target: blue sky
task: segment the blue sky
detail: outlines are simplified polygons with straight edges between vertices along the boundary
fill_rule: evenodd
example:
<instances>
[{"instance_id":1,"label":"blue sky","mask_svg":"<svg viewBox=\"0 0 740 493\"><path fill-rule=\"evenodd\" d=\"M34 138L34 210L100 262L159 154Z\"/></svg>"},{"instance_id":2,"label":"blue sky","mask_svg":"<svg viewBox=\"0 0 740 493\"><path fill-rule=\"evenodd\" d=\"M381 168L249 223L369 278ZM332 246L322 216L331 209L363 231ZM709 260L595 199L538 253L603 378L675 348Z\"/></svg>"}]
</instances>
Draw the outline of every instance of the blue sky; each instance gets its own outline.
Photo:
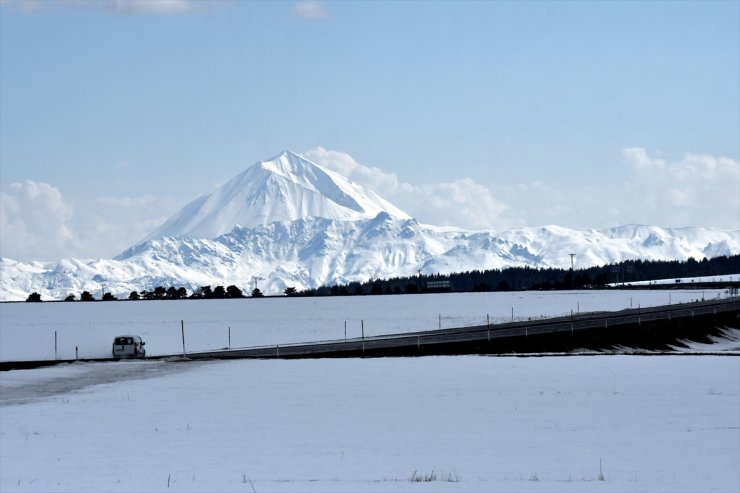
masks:
<instances>
[{"instance_id":1,"label":"blue sky","mask_svg":"<svg viewBox=\"0 0 740 493\"><path fill-rule=\"evenodd\" d=\"M65 256L108 257L130 246L192 198L209 191L254 163L288 148L350 175L426 223L493 229L550 224L581 228L640 223L670 227L699 226L740 229L740 2L268 2L165 0L6 0L0 3L0 190L2 194L1 255L13 258L50 260Z\"/></svg>"}]
</instances>

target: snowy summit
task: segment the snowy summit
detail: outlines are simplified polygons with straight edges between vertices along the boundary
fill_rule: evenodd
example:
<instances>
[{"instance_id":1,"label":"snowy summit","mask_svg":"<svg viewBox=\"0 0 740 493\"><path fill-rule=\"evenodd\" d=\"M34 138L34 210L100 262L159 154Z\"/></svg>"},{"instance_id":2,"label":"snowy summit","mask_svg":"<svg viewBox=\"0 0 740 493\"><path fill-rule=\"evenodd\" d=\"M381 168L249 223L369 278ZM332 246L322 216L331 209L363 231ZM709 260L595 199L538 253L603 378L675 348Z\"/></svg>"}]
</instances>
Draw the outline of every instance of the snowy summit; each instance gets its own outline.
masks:
<instances>
[{"instance_id":1,"label":"snowy summit","mask_svg":"<svg viewBox=\"0 0 740 493\"><path fill-rule=\"evenodd\" d=\"M382 211L397 219L410 219L408 215L374 193L338 174L289 151L284 151L273 159L258 162L211 193L199 197L188 204L160 227L145 238L145 241L160 239L164 237L212 239L232 231L236 226L255 227L277 222L293 221L309 217L317 217L341 221L354 221L373 218Z\"/></svg>"}]
</instances>

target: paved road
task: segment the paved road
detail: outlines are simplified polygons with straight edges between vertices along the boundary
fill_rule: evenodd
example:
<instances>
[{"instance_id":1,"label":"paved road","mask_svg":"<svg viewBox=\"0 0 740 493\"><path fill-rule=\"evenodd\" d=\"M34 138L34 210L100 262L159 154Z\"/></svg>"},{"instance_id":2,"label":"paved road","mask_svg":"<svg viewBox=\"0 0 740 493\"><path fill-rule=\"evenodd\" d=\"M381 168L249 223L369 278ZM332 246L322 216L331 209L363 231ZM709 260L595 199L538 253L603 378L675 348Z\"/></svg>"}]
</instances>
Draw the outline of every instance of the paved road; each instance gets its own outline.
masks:
<instances>
[{"instance_id":1,"label":"paved road","mask_svg":"<svg viewBox=\"0 0 740 493\"><path fill-rule=\"evenodd\" d=\"M501 354L515 352L569 351L570 345L555 344L554 336L571 335L576 347L588 347L592 349L602 349L618 345L637 343L637 347L645 347L641 343L662 345L674 342L677 338L695 336L702 337L717 326L715 322L723 325L729 321L731 326L736 327L740 316L740 299L736 298L619 311L581 314L572 316L492 325L443 329L342 340L326 341L278 346L268 346L186 354L191 358L286 358L450 354ZM582 346L590 338L598 338L595 343Z\"/></svg>"}]
</instances>

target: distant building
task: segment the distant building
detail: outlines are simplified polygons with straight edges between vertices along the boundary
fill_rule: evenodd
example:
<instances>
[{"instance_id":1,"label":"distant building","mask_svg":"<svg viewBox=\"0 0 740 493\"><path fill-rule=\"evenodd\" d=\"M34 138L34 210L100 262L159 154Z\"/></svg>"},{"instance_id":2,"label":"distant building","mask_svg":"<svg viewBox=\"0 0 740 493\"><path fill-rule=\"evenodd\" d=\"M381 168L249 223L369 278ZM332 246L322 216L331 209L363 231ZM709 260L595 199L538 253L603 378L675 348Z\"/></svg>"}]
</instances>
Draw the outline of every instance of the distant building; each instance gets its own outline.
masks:
<instances>
[{"instance_id":1,"label":"distant building","mask_svg":"<svg viewBox=\"0 0 740 493\"><path fill-rule=\"evenodd\" d=\"M426 291L449 291L451 288L450 279L445 279L441 280L427 281L426 284Z\"/></svg>"}]
</instances>

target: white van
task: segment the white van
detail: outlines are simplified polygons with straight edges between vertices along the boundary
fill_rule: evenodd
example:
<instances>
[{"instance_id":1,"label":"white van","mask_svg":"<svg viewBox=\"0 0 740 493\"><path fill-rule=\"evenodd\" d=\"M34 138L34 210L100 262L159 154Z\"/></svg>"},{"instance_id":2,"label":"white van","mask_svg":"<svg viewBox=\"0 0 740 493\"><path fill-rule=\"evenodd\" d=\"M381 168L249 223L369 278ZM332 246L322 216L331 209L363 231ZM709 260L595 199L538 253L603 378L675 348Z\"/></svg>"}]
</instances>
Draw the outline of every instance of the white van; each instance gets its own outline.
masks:
<instances>
[{"instance_id":1,"label":"white van","mask_svg":"<svg viewBox=\"0 0 740 493\"><path fill-rule=\"evenodd\" d=\"M133 335L125 335L123 336L118 336L114 339L112 347L112 354L113 358L143 358L146 356L146 352L144 348L145 343L139 336Z\"/></svg>"}]
</instances>

